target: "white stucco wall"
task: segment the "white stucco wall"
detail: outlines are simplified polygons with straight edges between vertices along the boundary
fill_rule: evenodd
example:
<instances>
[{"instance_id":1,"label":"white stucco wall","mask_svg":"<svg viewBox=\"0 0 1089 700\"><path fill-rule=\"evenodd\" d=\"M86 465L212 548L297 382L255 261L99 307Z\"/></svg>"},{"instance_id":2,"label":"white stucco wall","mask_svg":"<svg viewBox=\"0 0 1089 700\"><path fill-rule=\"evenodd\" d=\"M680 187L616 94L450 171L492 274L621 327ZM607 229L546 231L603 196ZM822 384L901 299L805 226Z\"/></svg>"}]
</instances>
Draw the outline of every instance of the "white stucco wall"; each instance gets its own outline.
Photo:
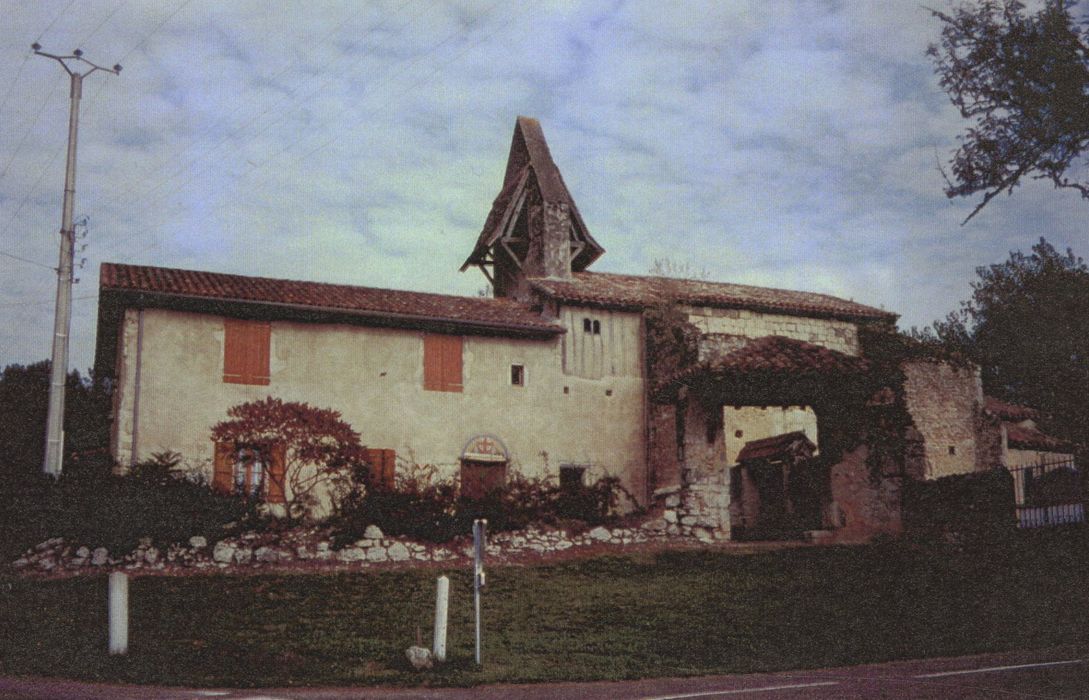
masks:
<instances>
[{"instance_id":1,"label":"white stucco wall","mask_svg":"<svg viewBox=\"0 0 1089 700\"><path fill-rule=\"evenodd\" d=\"M724 438L727 463L731 465L736 464L737 456L746 443L760 439L797 431L802 431L815 445L819 445L818 438L818 424L816 415L812 408L807 406L772 406L768 407L746 406L723 406L724 424Z\"/></svg>"},{"instance_id":2,"label":"white stucco wall","mask_svg":"<svg viewBox=\"0 0 1089 700\"><path fill-rule=\"evenodd\" d=\"M609 331L598 380L563 373L562 338L542 340L463 336L463 393L424 391L423 386L423 331L272 321L269 386L227 384L222 381L224 329L222 317L165 310L143 310L142 344L138 342L139 311L128 310L123 321L115 400L114 455L123 464L138 461L164 450L179 451L193 468L210 469L213 452L209 432L232 405L269 396L335 409L358 431L367 447L396 449L399 460L438 465L444 474L454 474L463 447L474 435L489 434L498 437L509 450L512 468L528 476L555 476L562 463L590 464L590 479L606 473L618 475L633 494L642 499L645 489L643 390L638 349L616 347L639 339L639 315L629 314L607 318ZM510 364L524 364L527 384L519 388L510 384Z\"/></svg>"}]
</instances>

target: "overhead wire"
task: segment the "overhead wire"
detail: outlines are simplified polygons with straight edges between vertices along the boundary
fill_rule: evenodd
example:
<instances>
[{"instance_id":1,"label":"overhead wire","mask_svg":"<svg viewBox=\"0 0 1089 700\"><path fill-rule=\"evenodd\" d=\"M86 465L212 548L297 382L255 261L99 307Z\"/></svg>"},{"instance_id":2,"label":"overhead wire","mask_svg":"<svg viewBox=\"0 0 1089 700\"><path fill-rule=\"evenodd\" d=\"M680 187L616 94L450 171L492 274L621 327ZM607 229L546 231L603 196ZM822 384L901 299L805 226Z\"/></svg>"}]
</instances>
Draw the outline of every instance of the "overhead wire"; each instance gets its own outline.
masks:
<instances>
[{"instance_id":1,"label":"overhead wire","mask_svg":"<svg viewBox=\"0 0 1089 700\"><path fill-rule=\"evenodd\" d=\"M448 65L510 25L521 13L516 11L505 23L476 41L419 80L414 82L395 95L400 96L429 81L443 66ZM391 75L387 74L383 83L388 84L409 71L416 63L432 54L458 36L464 34L464 29L458 29L424 52L411 57L410 64L403 69ZM249 162L245 170L250 170L263 167L299 144L293 140L285 147L258 163ZM204 174L213 164L209 164L199 171L193 172L183 181L171 189L173 193L183 189L191 182ZM144 197L163 188L173 177L164 180L141 194L140 200L146 204ZM299 162L336 141L335 137L324 142L295 161ZM108 249L113 249L127 242L140 233L134 233L110 243ZM251 135L250 141L284 119L285 114ZM334 78L329 78L322 82L317 88L300 99L309 99L315 95ZM490 6L483 17L489 17L496 8L506 3L499 1ZM231 144L240 153L244 145ZM171 193L167 193L151 201L159 201ZM381 107L371 110L377 112Z\"/></svg>"},{"instance_id":2,"label":"overhead wire","mask_svg":"<svg viewBox=\"0 0 1089 700\"><path fill-rule=\"evenodd\" d=\"M10 229L15 223L19 215L33 194L37 192L45 174L59 156L66 148L66 144L62 143L57 148L47 163L41 170L36 180L27 191L12 215L11 215L3 229ZM124 55L127 59L136 49L142 46L172 18L193 1L185 0L151 30L145 34L137 44ZM38 41L74 3L76 0L71 0L65 8L38 37ZM100 83L92 94L92 100L96 99L104 86ZM16 155L15 153L4 168L5 173ZM44 101L42 107L39 111L38 118L46 106ZM52 92L47 95L46 101L50 100L54 93Z\"/></svg>"},{"instance_id":3,"label":"overhead wire","mask_svg":"<svg viewBox=\"0 0 1089 700\"><path fill-rule=\"evenodd\" d=\"M31 55L33 55L32 51L28 51L24 56L17 69L14 79L10 84L2 100L0 100L0 115L3 115L6 106L20 78L24 68Z\"/></svg>"},{"instance_id":4,"label":"overhead wire","mask_svg":"<svg viewBox=\"0 0 1089 700\"><path fill-rule=\"evenodd\" d=\"M117 63L123 65L129 56L137 50L145 45L147 41L163 27L166 23L180 12L192 2L192 0L185 0L177 7L149 32L144 37L141 41L126 53L122 57Z\"/></svg>"},{"instance_id":5,"label":"overhead wire","mask_svg":"<svg viewBox=\"0 0 1089 700\"><path fill-rule=\"evenodd\" d=\"M0 256L2 256L36 266L53 271L57 270L55 267L13 254L4 251L0 251Z\"/></svg>"},{"instance_id":6,"label":"overhead wire","mask_svg":"<svg viewBox=\"0 0 1089 700\"><path fill-rule=\"evenodd\" d=\"M39 43L44 36L56 23L61 17L65 15L75 2L75 0L70 0L64 8L54 18L47 26L37 37L34 43Z\"/></svg>"},{"instance_id":7,"label":"overhead wire","mask_svg":"<svg viewBox=\"0 0 1089 700\"><path fill-rule=\"evenodd\" d=\"M49 301L33 302L23 302L0 304L0 308L31 307L46 306L50 306L54 304L54 300ZM93 299L97 299L98 295L98 294L73 296L71 301L83 301Z\"/></svg>"},{"instance_id":8,"label":"overhead wire","mask_svg":"<svg viewBox=\"0 0 1089 700\"><path fill-rule=\"evenodd\" d=\"M282 104L283 100L279 100L226 132L210 145L202 149L199 154L190 158L184 163L134 197L130 201L145 201L148 196L160 190L173 180L186 174L190 174L177 189L183 187L196 177L192 172L192 168L201 161L209 159L223 144L240 152L242 147L229 141L243 133L248 133L248 140L252 140L266 132L292 114ZM316 88L288 102L288 107L310 100L336 78L325 77ZM256 130L248 129L252 124L275 109L281 109L281 115ZM385 27L389 19L388 15L377 25L369 29L363 39ZM297 59L268 80L274 81L300 62ZM322 39L326 39L355 17L350 15ZM317 67L316 72L323 70L340 57L334 56ZM120 194L121 199L134 194L132 186ZM240 105L217 123L223 122L241 109ZM211 132L214 124L201 131L196 138ZM301 87L289 91L288 97L294 97ZM422 9L417 11L411 16L410 21L420 14ZM407 0L400 7L409 4ZM196 174L203 174L203 169Z\"/></svg>"},{"instance_id":9,"label":"overhead wire","mask_svg":"<svg viewBox=\"0 0 1089 700\"><path fill-rule=\"evenodd\" d=\"M28 126L23 135L2 169L0 169L0 181L2 181L13 163L21 151L26 141L43 114L52 99L58 94L58 90L50 90L47 93L35 116Z\"/></svg>"},{"instance_id":10,"label":"overhead wire","mask_svg":"<svg viewBox=\"0 0 1089 700\"><path fill-rule=\"evenodd\" d=\"M83 39L81 39L78 45L82 47L86 45L89 40L95 36L98 32L127 2L127 0L119 0L112 11L99 22L89 34L85 35Z\"/></svg>"}]
</instances>

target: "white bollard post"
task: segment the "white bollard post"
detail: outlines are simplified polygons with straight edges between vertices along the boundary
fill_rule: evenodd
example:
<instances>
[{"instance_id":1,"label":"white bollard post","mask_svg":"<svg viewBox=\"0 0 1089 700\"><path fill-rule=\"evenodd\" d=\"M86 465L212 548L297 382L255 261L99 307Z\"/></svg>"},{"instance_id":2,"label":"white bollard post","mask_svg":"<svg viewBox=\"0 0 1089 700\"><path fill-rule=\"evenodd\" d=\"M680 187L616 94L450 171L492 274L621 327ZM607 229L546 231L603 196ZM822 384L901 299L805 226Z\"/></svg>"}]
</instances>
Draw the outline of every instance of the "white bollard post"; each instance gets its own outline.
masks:
<instances>
[{"instance_id":1,"label":"white bollard post","mask_svg":"<svg viewBox=\"0 0 1089 700\"><path fill-rule=\"evenodd\" d=\"M474 564L473 569L475 628L475 661L477 665L481 665L481 630L482 626L480 592L485 583L485 575L483 564L486 542L486 519L475 519L473 525L474 549Z\"/></svg>"},{"instance_id":2,"label":"white bollard post","mask_svg":"<svg viewBox=\"0 0 1089 700\"><path fill-rule=\"evenodd\" d=\"M109 651L110 655L127 654L129 625L128 617L128 600L129 582L127 574L120 572L112 572L109 576L108 614L109 620Z\"/></svg>"},{"instance_id":3,"label":"white bollard post","mask_svg":"<svg viewBox=\"0 0 1089 700\"><path fill-rule=\"evenodd\" d=\"M449 579L444 575L437 578L437 592L434 625L433 646L433 656L437 662L444 662L446 658L446 650L449 588Z\"/></svg>"}]
</instances>

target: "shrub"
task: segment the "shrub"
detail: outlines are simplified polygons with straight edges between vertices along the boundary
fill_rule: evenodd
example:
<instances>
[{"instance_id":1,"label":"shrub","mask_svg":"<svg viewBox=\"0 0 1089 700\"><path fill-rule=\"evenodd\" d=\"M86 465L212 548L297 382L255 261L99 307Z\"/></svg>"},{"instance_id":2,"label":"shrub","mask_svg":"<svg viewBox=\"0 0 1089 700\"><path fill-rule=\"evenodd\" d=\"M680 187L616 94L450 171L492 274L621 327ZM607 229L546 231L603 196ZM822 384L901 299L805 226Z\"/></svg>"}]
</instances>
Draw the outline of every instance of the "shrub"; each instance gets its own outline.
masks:
<instances>
[{"instance_id":1,"label":"shrub","mask_svg":"<svg viewBox=\"0 0 1089 700\"><path fill-rule=\"evenodd\" d=\"M365 484L369 479L369 470L357 470L364 462L365 451L359 440L359 435L335 410L318 408L299 402L288 402L271 397L241 404L228 409L229 419L216 424L211 431L214 442L253 448L263 455L265 464L271 465L279 447L283 455L278 471L271 469L264 475L286 499L288 518L298 518L313 513L319 502L318 493L323 489L327 491L334 511L351 486L350 480L354 472Z\"/></svg>"},{"instance_id":2,"label":"shrub","mask_svg":"<svg viewBox=\"0 0 1089 700\"><path fill-rule=\"evenodd\" d=\"M146 536L161 548L199 534L211 541L221 538L228 523L252 524L258 521L254 506L236 498L212 493L204 483L170 475L171 464L160 459L134 466L132 474L123 477L90 470L67 473L55 481L47 477L24 481L0 511L0 522L10 538L4 549L5 556L10 557L49 537L60 536L71 542L92 547L103 546L116 553L132 550Z\"/></svg>"},{"instance_id":3,"label":"shrub","mask_svg":"<svg viewBox=\"0 0 1089 700\"><path fill-rule=\"evenodd\" d=\"M432 542L444 542L471 534L473 519L487 518L489 531L496 532L523 529L532 524L556 524L564 520L573 520L593 525L609 521L623 491L616 477L605 478L589 486L562 488L547 479L530 479L515 472L504 486L476 499L460 496L457 481L436 479L434 467L410 466L405 476L399 475L395 490L355 490L346 500L339 515L332 520L336 543L342 544L359 539L368 525L375 524L386 534L408 536Z\"/></svg>"},{"instance_id":4,"label":"shrub","mask_svg":"<svg viewBox=\"0 0 1089 700\"><path fill-rule=\"evenodd\" d=\"M903 494L905 526L909 532L930 536L948 533L976 536L1012 531L1016 523L1012 475L1006 469L998 468L989 471L954 475L931 481L906 480Z\"/></svg>"}]
</instances>

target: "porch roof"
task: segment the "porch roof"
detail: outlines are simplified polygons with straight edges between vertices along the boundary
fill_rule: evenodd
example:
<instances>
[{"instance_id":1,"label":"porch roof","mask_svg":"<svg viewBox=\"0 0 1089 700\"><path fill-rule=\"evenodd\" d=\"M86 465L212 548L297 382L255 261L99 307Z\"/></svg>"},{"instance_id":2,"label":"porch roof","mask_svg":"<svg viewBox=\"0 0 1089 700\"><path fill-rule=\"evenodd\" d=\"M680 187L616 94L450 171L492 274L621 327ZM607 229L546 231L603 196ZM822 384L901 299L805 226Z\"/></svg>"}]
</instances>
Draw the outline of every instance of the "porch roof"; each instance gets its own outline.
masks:
<instances>
[{"instance_id":1,"label":"porch roof","mask_svg":"<svg viewBox=\"0 0 1089 700\"><path fill-rule=\"evenodd\" d=\"M811 457L817 446L811 442L803 431L794 431L782 434L747 442L738 454L737 462L741 463L762 460L772 460L789 456L802 449L808 452Z\"/></svg>"},{"instance_id":2,"label":"porch roof","mask_svg":"<svg viewBox=\"0 0 1089 700\"><path fill-rule=\"evenodd\" d=\"M850 389L866 379L870 366L867 360L803 341L779 336L765 336L751 341L734 351L713 359L692 365L679 371L660 385L657 392L660 397L673 395L683 387L717 390L743 403L779 404L779 400L794 403L801 397L820 393L825 390Z\"/></svg>"}]
</instances>

